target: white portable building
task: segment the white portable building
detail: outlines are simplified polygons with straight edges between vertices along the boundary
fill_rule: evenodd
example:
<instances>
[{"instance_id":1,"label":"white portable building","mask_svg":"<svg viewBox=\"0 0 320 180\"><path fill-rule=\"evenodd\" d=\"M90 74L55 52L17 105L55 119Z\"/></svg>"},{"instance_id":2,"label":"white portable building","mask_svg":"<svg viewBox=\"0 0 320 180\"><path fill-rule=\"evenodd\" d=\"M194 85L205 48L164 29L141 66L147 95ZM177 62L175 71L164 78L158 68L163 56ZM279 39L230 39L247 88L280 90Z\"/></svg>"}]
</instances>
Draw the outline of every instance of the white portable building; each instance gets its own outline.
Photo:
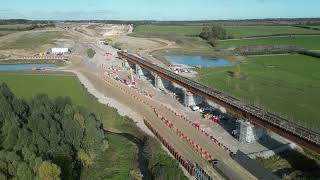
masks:
<instances>
[{"instance_id":1,"label":"white portable building","mask_svg":"<svg viewBox=\"0 0 320 180\"><path fill-rule=\"evenodd\" d=\"M51 53L54 54L65 54L70 53L70 49L68 48L51 48Z\"/></svg>"}]
</instances>

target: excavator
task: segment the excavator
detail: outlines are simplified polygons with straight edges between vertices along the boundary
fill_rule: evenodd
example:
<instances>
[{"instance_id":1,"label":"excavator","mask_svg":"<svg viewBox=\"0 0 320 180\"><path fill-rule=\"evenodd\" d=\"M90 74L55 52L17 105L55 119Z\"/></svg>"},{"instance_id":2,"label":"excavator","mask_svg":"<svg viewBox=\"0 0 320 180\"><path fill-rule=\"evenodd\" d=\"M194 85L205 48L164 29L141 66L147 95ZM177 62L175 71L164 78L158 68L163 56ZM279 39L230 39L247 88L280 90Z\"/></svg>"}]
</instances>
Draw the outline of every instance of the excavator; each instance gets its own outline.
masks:
<instances>
[{"instance_id":1,"label":"excavator","mask_svg":"<svg viewBox=\"0 0 320 180\"><path fill-rule=\"evenodd\" d=\"M132 70L133 71L132 69L128 70L130 71L130 75L129 78L128 76L129 80L125 80L125 82L123 82L131 88L132 87L136 87L136 81L134 79L133 74Z\"/></svg>"}]
</instances>

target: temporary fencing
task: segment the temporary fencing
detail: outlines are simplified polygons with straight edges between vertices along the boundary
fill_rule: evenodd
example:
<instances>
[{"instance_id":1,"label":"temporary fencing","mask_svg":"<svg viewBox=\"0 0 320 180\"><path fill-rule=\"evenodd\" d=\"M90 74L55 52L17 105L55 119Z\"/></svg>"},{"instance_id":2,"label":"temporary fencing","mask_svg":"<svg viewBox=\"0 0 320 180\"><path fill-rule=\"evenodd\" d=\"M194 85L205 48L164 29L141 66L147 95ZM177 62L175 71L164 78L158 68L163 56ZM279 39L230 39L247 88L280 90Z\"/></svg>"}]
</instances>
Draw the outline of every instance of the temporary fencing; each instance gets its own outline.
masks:
<instances>
[{"instance_id":1,"label":"temporary fencing","mask_svg":"<svg viewBox=\"0 0 320 180\"><path fill-rule=\"evenodd\" d=\"M214 143L220 147L224 150L230 155L231 155L235 154L230 150L232 149L229 148L218 140L211 135L203 129L201 128L196 128L195 126L195 130L196 129L199 131L208 138ZM178 117L180 117L185 120L188 124L192 125L194 122L192 121L187 117L186 116L179 113L167 106L163 104L160 105L162 106L173 113L175 115Z\"/></svg>"},{"instance_id":2,"label":"temporary fencing","mask_svg":"<svg viewBox=\"0 0 320 180\"><path fill-rule=\"evenodd\" d=\"M146 126L150 129L161 142L169 151L182 166L187 170L189 174L193 176L195 175L194 170L193 164L192 164L177 152L169 142L164 138L160 134L157 129L155 129L144 117L144 122Z\"/></svg>"},{"instance_id":3,"label":"temporary fencing","mask_svg":"<svg viewBox=\"0 0 320 180\"><path fill-rule=\"evenodd\" d=\"M189 144L191 148L195 150L201 157L207 161L211 160L213 159L212 155L209 154L208 151L201 147L197 144L179 129L180 128L174 127L174 126L172 122L164 117L157 108L156 108L148 103L144 100L137 96L133 94L128 90L123 88L113 81L110 80L106 78L105 80L110 84L115 87L117 87L125 93L132 97L133 98L141 102L149 107L150 107L155 114L165 125L171 129L173 129L180 138L181 139ZM186 117L177 113L176 114L186 118ZM142 92L140 91L136 91L137 93ZM188 121L192 122L191 120Z\"/></svg>"}]
</instances>

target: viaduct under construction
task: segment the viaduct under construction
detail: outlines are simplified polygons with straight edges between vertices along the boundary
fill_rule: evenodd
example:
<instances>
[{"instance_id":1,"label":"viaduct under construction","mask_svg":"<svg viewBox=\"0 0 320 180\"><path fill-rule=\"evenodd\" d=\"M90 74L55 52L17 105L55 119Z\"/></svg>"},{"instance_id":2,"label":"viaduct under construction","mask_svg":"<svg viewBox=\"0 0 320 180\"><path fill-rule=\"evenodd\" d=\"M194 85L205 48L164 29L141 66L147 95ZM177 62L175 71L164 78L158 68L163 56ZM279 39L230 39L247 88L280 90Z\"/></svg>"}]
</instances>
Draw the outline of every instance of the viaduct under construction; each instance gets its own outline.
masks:
<instances>
[{"instance_id":1,"label":"viaduct under construction","mask_svg":"<svg viewBox=\"0 0 320 180\"><path fill-rule=\"evenodd\" d=\"M144 71L147 71L154 76L156 86L160 86L159 83L163 85L162 80L168 81L176 84L186 89L186 92L189 97L200 97L213 102L225 108L227 113L234 115L256 125L267 129L301 146L318 154L320 154L320 136L319 132L314 131L297 124L293 122L257 107L243 102L236 98L226 94L213 88L210 88L197 82L177 74L171 71L156 65L134 55L119 51L118 56L126 63L130 63L135 65L137 71L143 74Z\"/></svg>"}]
</instances>

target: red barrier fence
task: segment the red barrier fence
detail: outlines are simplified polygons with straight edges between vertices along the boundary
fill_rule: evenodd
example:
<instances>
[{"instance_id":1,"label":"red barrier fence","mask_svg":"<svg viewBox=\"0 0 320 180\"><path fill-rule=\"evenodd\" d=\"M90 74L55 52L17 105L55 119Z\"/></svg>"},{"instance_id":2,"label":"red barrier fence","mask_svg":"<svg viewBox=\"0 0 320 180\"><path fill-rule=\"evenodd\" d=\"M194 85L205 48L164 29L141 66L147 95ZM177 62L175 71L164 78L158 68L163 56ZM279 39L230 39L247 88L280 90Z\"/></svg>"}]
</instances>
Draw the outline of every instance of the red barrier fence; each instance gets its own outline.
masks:
<instances>
[{"instance_id":1,"label":"red barrier fence","mask_svg":"<svg viewBox=\"0 0 320 180\"><path fill-rule=\"evenodd\" d=\"M209 139L213 141L213 143L214 143L226 151L229 155L233 155L234 154L227 146L223 144L218 140L216 139L208 133L203 129L199 128L194 128L196 129L206 136L206 137L211 138ZM160 105L166 108L166 109L170 111L178 117L180 117L185 120L185 121L191 125L195 122L192 121L187 117L173 110L167 106L163 104Z\"/></svg>"},{"instance_id":2,"label":"red barrier fence","mask_svg":"<svg viewBox=\"0 0 320 180\"><path fill-rule=\"evenodd\" d=\"M120 86L116 83L107 79L104 80L106 81L113 86L118 88L128 95L140 102L141 102L151 108L157 117L167 126L171 129L173 129L176 133L181 139L189 144L191 148L193 148L204 160L208 161L213 159L213 158L205 149L201 147L192 140L179 129L176 127L174 127L173 123L160 114L158 110L154 107L144 100L133 94L128 90ZM140 93L140 91L136 91L139 93Z\"/></svg>"},{"instance_id":3,"label":"red barrier fence","mask_svg":"<svg viewBox=\"0 0 320 180\"><path fill-rule=\"evenodd\" d=\"M154 134L161 142L170 152L181 165L187 170L190 175L194 176L194 173L193 166L189 161L184 159L172 146L171 144L166 141L152 125L144 118L144 122L145 124Z\"/></svg>"}]
</instances>

